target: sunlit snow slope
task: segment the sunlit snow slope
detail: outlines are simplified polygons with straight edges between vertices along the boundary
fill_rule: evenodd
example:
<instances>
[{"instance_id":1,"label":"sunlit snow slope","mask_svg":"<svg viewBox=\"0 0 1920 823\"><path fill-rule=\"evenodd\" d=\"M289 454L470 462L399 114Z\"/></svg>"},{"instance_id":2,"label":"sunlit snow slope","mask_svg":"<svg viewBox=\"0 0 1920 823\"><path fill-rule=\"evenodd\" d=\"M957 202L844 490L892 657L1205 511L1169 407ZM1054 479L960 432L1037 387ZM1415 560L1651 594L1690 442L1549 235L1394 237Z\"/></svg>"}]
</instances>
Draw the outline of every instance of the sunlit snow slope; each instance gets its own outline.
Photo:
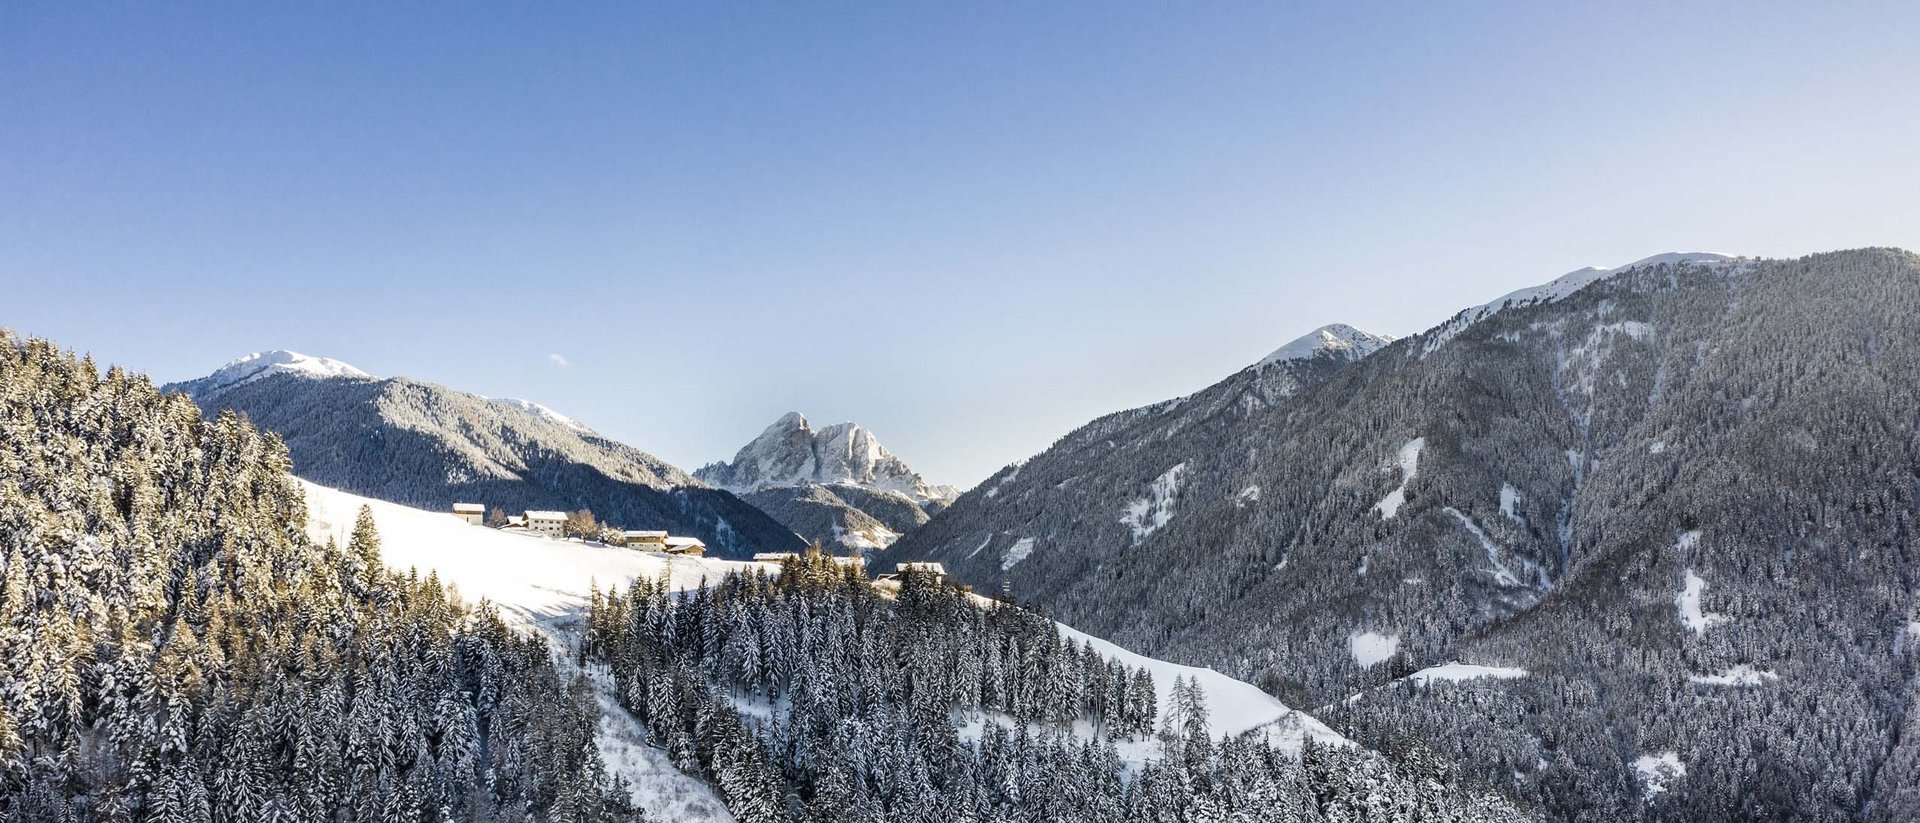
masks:
<instances>
[{"instance_id":1,"label":"sunlit snow slope","mask_svg":"<svg viewBox=\"0 0 1920 823\"><path fill-rule=\"evenodd\" d=\"M752 563L711 559L675 557L473 526L449 514L420 510L306 483L310 528L318 540L330 537L344 545L361 504L371 506L381 535L383 556L391 568L433 571L468 600L490 599L507 615L561 636L585 606L591 587L625 586L633 577L669 575L674 588L685 589L716 582L730 571L757 568ZM1291 708L1252 685L1208 669L1179 665L1142 656L1062 625L1063 636L1092 643L1103 656L1153 673L1161 711L1168 712L1175 678L1195 678L1205 692L1213 735L1236 734L1261 728L1272 743L1288 750L1297 749L1302 735L1326 742L1345 742L1342 737L1308 715Z\"/></svg>"}]
</instances>

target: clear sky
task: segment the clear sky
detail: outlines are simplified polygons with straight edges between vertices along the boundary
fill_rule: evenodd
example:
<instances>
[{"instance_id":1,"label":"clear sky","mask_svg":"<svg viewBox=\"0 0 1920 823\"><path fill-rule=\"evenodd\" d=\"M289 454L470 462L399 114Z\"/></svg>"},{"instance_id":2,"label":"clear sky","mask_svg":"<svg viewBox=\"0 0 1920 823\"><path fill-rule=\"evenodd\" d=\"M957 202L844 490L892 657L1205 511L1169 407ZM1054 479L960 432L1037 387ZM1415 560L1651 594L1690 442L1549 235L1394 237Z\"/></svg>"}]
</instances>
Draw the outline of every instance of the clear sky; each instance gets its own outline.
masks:
<instances>
[{"instance_id":1,"label":"clear sky","mask_svg":"<svg viewBox=\"0 0 1920 823\"><path fill-rule=\"evenodd\" d=\"M1914 3L886 3L368 5L0 3L0 323L169 380L196 376L249 351L284 347L489 395L533 398L689 469L730 454L784 411L863 423L932 481L971 484L1099 414L1195 391L1318 325L1337 321L1396 336L1424 330L1460 308L1571 270L1681 249L1781 257L1866 244L1920 247L1920 18Z\"/></svg>"}]
</instances>

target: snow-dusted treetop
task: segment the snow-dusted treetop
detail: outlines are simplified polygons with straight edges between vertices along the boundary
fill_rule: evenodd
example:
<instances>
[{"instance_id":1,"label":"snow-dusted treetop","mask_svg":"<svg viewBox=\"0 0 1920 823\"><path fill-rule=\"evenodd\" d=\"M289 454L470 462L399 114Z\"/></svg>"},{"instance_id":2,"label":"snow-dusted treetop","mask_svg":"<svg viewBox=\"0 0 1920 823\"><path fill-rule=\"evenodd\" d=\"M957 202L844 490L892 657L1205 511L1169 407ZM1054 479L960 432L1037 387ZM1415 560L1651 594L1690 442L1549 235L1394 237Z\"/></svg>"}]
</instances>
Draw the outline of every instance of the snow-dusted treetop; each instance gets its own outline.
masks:
<instances>
[{"instance_id":1,"label":"snow-dusted treetop","mask_svg":"<svg viewBox=\"0 0 1920 823\"><path fill-rule=\"evenodd\" d=\"M291 374L316 379L347 378L372 379L372 375L346 363L328 358L307 355L287 350L273 350L253 353L229 362L208 376L182 384L196 396L243 384L275 374Z\"/></svg>"},{"instance_id":2,"label":"snow-dusted treetop","mask_svg":"<svg viewBox=\"0 0 1920 823\"><path fill-rule=\"evenodd\" d=\"M1317 329L1284 345L1261 360L1257 365L1261 367L1282 361L1312 359L1324 354L1355 360L1362 358L1392 342L1394 337L1365 332L1344 324L1331 324Z\"/></svg>"},{"instance_id":3,"label":"snow-dusted treetop","mask_svg":"<svg viewBox=\"0 0 1920 823\"><path fill-rule=\"evenodd\" d=\"M904 495L918 502L947 501L958 495L951 486L932 485L885 448L868 429L853 423L840 423L814 429L798 411L783 415L737 453L733 461L710 464L696 472L696 477L731 491L746 492L808 484L842 484Z\"/></svg>"}]
</instances>

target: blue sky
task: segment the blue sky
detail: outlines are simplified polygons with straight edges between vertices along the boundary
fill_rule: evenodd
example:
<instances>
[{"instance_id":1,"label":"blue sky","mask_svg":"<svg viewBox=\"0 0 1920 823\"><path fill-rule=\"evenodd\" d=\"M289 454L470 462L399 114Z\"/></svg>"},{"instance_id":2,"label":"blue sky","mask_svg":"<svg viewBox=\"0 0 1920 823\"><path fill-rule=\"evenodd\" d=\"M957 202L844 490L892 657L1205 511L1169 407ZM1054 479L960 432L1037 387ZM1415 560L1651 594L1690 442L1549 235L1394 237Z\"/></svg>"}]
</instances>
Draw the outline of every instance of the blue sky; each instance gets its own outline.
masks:
<instances>
[{"instance_id":1,"label":"blue sky","mask_svg":"<svg viewBox=\"0 0 1920 823\"><path fill-rule=\"evenodd\" d=\"M1679 249L1776 256L1867 245L1920 246L1920 57L1913 4L1611 3L1607 4L575 4L562 11L531 5L365 4L354 10L237 4L0 4L0 323L169 380L195 376L248 351L284 347L482 393L533 398L687 468L725 457L785 410L865 424L933 481L970 484L1099 414L1194 391L1325 322L1404 336L1461 308L1574 269Z\"/></svg>"}]
</instances>

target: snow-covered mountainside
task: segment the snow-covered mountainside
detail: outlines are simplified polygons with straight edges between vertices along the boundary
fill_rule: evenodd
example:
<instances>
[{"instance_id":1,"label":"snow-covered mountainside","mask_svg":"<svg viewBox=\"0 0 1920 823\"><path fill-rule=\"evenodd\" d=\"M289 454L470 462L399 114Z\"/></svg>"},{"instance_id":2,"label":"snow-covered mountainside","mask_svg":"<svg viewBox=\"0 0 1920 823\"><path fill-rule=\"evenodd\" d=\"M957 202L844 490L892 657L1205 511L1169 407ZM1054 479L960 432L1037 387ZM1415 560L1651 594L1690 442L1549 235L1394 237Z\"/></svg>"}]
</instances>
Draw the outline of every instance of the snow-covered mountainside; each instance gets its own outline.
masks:
<instances>
[{"instance_id":1,"label":"snow-covered mountainside","mask_svg":"<svg viewBox=\"0 0 1920 823\"><path fill-rule=\"evenodd\" d=\"M167 387L171 390L182 391L196 397L214 393L273 375L286 374L316 379L342 378L361 379L373 379L372 375L344 362L322 357L317 357L286 350L271 350L247 355L231 361L207 376Z\"/></svg>"},{"instance_id":2,"label":"snow-covered mountainside","mask_svg":"<svg viewBox=\"0 0 1920 823\"><path fill-rule=\"evenodd\" d=\"M593 590L625 585L638 577L660 580L681 591L711 586L731 572L768 571L769 566L748 562L671 556L468 525L454 516L372 499L304 482L309 509L309 528L316 540L345 544L361 505L370 507L381 535L383 558L393 570L431 572L469 601L491 600L506 616L550 634L564 645L570 641ZM1193 678L1206 698L1212 735L1238 734L1257 729L1272 729L1271 741L1285 749L1297 749L1304 736L1333 746L1351 744L1306 713L1294 709L1254 686L1204 668L1175 664L1141 655L1060 624L1062 636L1091 643L1103 657L1151 672L1162 711L1171 709L1175 680Z\"/></svg>"},{"instance_id":3,"label":"snow-covered mountainside","mask_svg":"<svg viewBox=\"0 0 1920 823\"><path fill-rule=\"evenodd\" d=\"M1344 324L1332 324L1315 330L1275 350L1256 365L1262 367L1285 361L1310 359L1324 355L1338 359L1351 360L1362 358L1393 342L1393 337L1366 332Z\"/></svg>"},{"instance_id":4,"label":"snow-covered mountainside","mask_svg":"<svg viewBox=\"0 0 1920 823\"><path fill-rule=\"evenodd\" d=\"M1158 656L1210 665L1301 706L1332 706L1327 720L1364 745L1411 738L1462 756L1467 770L1562 819L1906 819L1920 813L1920 796L1900 777L1920 768L1920 704L1912 695L1920 567L1910 559L1920 461L1912 438L1920 402L1920 256L1870 248L1779 261L1684 255L1583 273L1499 300L1355 361L1286 375L1291 390L1267 396L1245 371L1187 398L1101 418L984 482L882 555L931 559L989 592L1003 583L1056 618ZM1646 757L1672 759L1652 792L1635 762Z\"/></svg>"},{"instance_id":5,"label":"snow-covered mountainside","mask_svg":"<svg viewBox=\"0 0 1920 823\"><path fill-rule=\"evenodd\" d=\"M878 549L889 544L900 535L918 526L959 494L955 487L930 484L884 447L868 429L849 422L814 429L799 412L790 412L777 420L738 452L732 461L714 463L695 471L695 477L742 496L804 537L848 549Z\"/></svg>"},{"instance_id":6,"label":"snow-covered mountainside","mask_svg":"<svg viewBox=\"0 0 1920 823\"><path fill-rule=\"evenodd\" d=\"M245 357L206 378L163 387L169 391L186 391L210 416L225 408L239 411L286 442L297 472L313 481L387 500L432 508L470 501L515 514L527 509L592 510L600 521L628 529L664 529L701 538L717 555L737 557L801 546L793 531L734 495L717 490L650 454L602 436L577 421L531 401L487 398L408 378L374 378L335 361L282 352Z\"/></svg>"}]
</instances>

